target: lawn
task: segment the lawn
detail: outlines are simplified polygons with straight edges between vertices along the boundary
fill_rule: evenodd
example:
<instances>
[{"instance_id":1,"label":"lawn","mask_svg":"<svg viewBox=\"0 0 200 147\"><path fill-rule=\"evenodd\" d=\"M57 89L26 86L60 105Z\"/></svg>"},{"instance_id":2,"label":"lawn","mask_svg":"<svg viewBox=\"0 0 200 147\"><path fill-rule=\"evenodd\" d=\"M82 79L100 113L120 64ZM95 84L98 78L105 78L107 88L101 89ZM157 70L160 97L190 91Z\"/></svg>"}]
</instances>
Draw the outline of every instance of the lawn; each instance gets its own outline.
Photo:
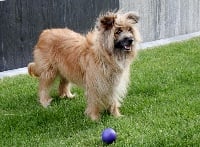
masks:
<instances>
[{"instance_id":1,"label":"lawn","mask_svg":"<svg viewBox=\"0 0 200 147\"><path fill-rule=\"evenodd\" d=\"M200 38L195 38L188 41L157 47L153 49L141 50L131 69L131 79L128 93L122 105L121 112L125 115L120 118L115 118L106 113L103 114L101 120L97 122L93 122L83 114L86 104L83 90L74 86L73 90L76 94L76 98L71 100L68 99L64 100L59 99L56 88L57 82L52 89L51 94L54 100L51 106L46 109L41 107L38 101L37 92L37 87L38 83L37 79L24 75L8 78L0 79L0 146L27 146L57 146L92 146L104 146L101 140L101 134L102 130L108 127L114 128L118 135L117 141L109 146L176 146L200 146Z\"/></svg>"}]
</instances>

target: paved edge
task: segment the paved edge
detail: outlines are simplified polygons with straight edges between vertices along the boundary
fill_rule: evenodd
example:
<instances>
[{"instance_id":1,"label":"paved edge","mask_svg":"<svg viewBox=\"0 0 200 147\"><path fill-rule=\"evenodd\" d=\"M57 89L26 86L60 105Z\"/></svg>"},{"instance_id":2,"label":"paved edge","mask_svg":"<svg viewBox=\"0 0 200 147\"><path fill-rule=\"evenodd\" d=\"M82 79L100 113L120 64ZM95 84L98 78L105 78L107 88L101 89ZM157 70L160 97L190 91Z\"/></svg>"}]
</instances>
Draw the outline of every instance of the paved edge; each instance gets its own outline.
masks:
<instances>
[{"instance_id":1,"label":"paved edge","mask_svg":"<svg viewBox=\"0 0 200 147\"><path fill-rule=\"evenodd\" d=\"M141 43L140 45L140 49L145 49L158 46L163 45L165 45L171 43L178 42L190 39L196 37L200 36L200 32L193 32L195 33L186 34L173 37L164 39L162 39L150 42Z\"/></svg>"},{"instance_id":2,"label":"paved edge","mask_svg":"<svg viewBox=\"0 0 200 147\"><path fill-rule=\"evenodd\" d=\"M21 74L27 74L28 72L27 67L23 67L25 68L20 68L11 70L7 70L7 71L0 72L0 79L4 78L5 77L9 77Z\"/></svg>"}]
</instances>

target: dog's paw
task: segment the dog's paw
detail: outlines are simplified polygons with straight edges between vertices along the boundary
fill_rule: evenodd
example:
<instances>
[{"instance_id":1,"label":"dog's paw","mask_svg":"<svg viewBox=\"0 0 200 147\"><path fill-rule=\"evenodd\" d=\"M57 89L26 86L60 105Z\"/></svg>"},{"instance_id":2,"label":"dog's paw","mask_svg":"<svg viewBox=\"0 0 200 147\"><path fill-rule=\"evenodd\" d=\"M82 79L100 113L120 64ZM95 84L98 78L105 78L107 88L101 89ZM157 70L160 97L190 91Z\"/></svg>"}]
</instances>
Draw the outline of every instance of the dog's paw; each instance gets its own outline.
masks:
<instances>
[{"instance_id":1,"label":"dog's paw","mask_svg":"<svg viewBox=\"0 0 200 147\"><path fill-rule=\"evenodd\" d=\"M76 95L77 94L67 93L63 93L65 94L61 94L60 97L63 98L70 98L71 99L75 97Z\"/></svg>"},{"instance_id":2,"label":"dog's paw","mask_svg":"<svg viewBox=\"0 0 200 147\"><path fill-rule=\"evenodd\" d=\"M66 97L67 95L67 98L74 98L76 95L77 94L67 93Z\"/></svg>"},{"instance_id":3,"label":"dog's paw","mask_svg":"<svg viewBox=\"0 0 200 147\"><path fill-rule=\"evenodd\" d=\"M98 121L100 119L100 115L92 115L88 116L90 117L92 121Z\"/></svg>"},{"instance_id":4,"label":"dog's paw","mask_svg":"<svg viewBox=\"0 0 200 147\"><path fill-rule=\"evenodd\" d=\"M112 115L117 118L120 117L124 116L120 113L119 108L120 107L112 107L114 108L111 107L110 111L111 115Z\"/></svg>"},{"instance_id":5,"label":"dog's paw","mask_svg":"<svg viewBox=\"0 0 200 147\"><path fill-rule=\"evenodd\" d=\"M100 114L98 113L93 113L86 110L85 112L85 116L86 115L93 121L98 121L100 118Z\"/></svg>"},{"instance_id":6,"label":"dog's paw","mask_svg":"<svg viewBox=\"0 0 200 147\"><path fill-rule=\"evenodd\" d=\"M51 98L46 99L44 100L45 99L40 100L41 105L45 108L46 108L50 105L52 100L54 99Z\"/></svg>"}]
</instances>

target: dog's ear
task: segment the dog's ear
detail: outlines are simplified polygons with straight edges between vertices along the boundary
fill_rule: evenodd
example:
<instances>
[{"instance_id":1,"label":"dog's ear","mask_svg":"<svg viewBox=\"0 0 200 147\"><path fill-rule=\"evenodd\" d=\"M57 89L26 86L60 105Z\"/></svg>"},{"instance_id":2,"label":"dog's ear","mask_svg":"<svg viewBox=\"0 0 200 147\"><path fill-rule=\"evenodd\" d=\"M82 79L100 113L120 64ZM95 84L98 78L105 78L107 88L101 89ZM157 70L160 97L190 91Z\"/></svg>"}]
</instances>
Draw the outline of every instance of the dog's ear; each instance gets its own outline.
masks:
<instances>
[{"instance_id":1,"label":"dog's ear","mask_svg":"<svg viewBox=\"0 0 200 147\"><path fill-rule=\"evenodd\" d=\"M114 25L116 17L117 16L113 13L109 13L105 15L100 17L100 26L104 28L106 30L107 30L111 29Z\"/></svg>"},{"instance_id":2,"label":"dog's ear","mask_svg":"<svg viewBox=\"0 0 200 147\"><path fill-rule=\"evenodd\" d=\"M131 21L131 23L135 24L138 23L139 19L139 17L137 13L133 12L129 12L125 14L126 18Z\"/></svg>"}]
</instances>

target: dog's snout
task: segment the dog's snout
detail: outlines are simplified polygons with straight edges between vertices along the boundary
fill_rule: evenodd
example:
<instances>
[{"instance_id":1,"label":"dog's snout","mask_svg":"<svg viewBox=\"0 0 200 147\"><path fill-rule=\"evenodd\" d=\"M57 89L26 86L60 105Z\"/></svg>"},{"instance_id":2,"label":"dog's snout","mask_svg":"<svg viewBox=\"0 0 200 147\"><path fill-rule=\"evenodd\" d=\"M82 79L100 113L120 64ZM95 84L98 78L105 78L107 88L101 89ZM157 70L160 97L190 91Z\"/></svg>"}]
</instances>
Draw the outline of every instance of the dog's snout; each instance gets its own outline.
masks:
<instances>
[{"instance_id":1,"label":"dog's snout","mask_svg":"<svg viewBox=\"0 0 200 147\"><path fill-rule=\"evenodd\" d=\"M127 37L126 38L125 36L124 41L129 43L130 45L133 41L133 38Z\"/></svg>"}]
</instances>

